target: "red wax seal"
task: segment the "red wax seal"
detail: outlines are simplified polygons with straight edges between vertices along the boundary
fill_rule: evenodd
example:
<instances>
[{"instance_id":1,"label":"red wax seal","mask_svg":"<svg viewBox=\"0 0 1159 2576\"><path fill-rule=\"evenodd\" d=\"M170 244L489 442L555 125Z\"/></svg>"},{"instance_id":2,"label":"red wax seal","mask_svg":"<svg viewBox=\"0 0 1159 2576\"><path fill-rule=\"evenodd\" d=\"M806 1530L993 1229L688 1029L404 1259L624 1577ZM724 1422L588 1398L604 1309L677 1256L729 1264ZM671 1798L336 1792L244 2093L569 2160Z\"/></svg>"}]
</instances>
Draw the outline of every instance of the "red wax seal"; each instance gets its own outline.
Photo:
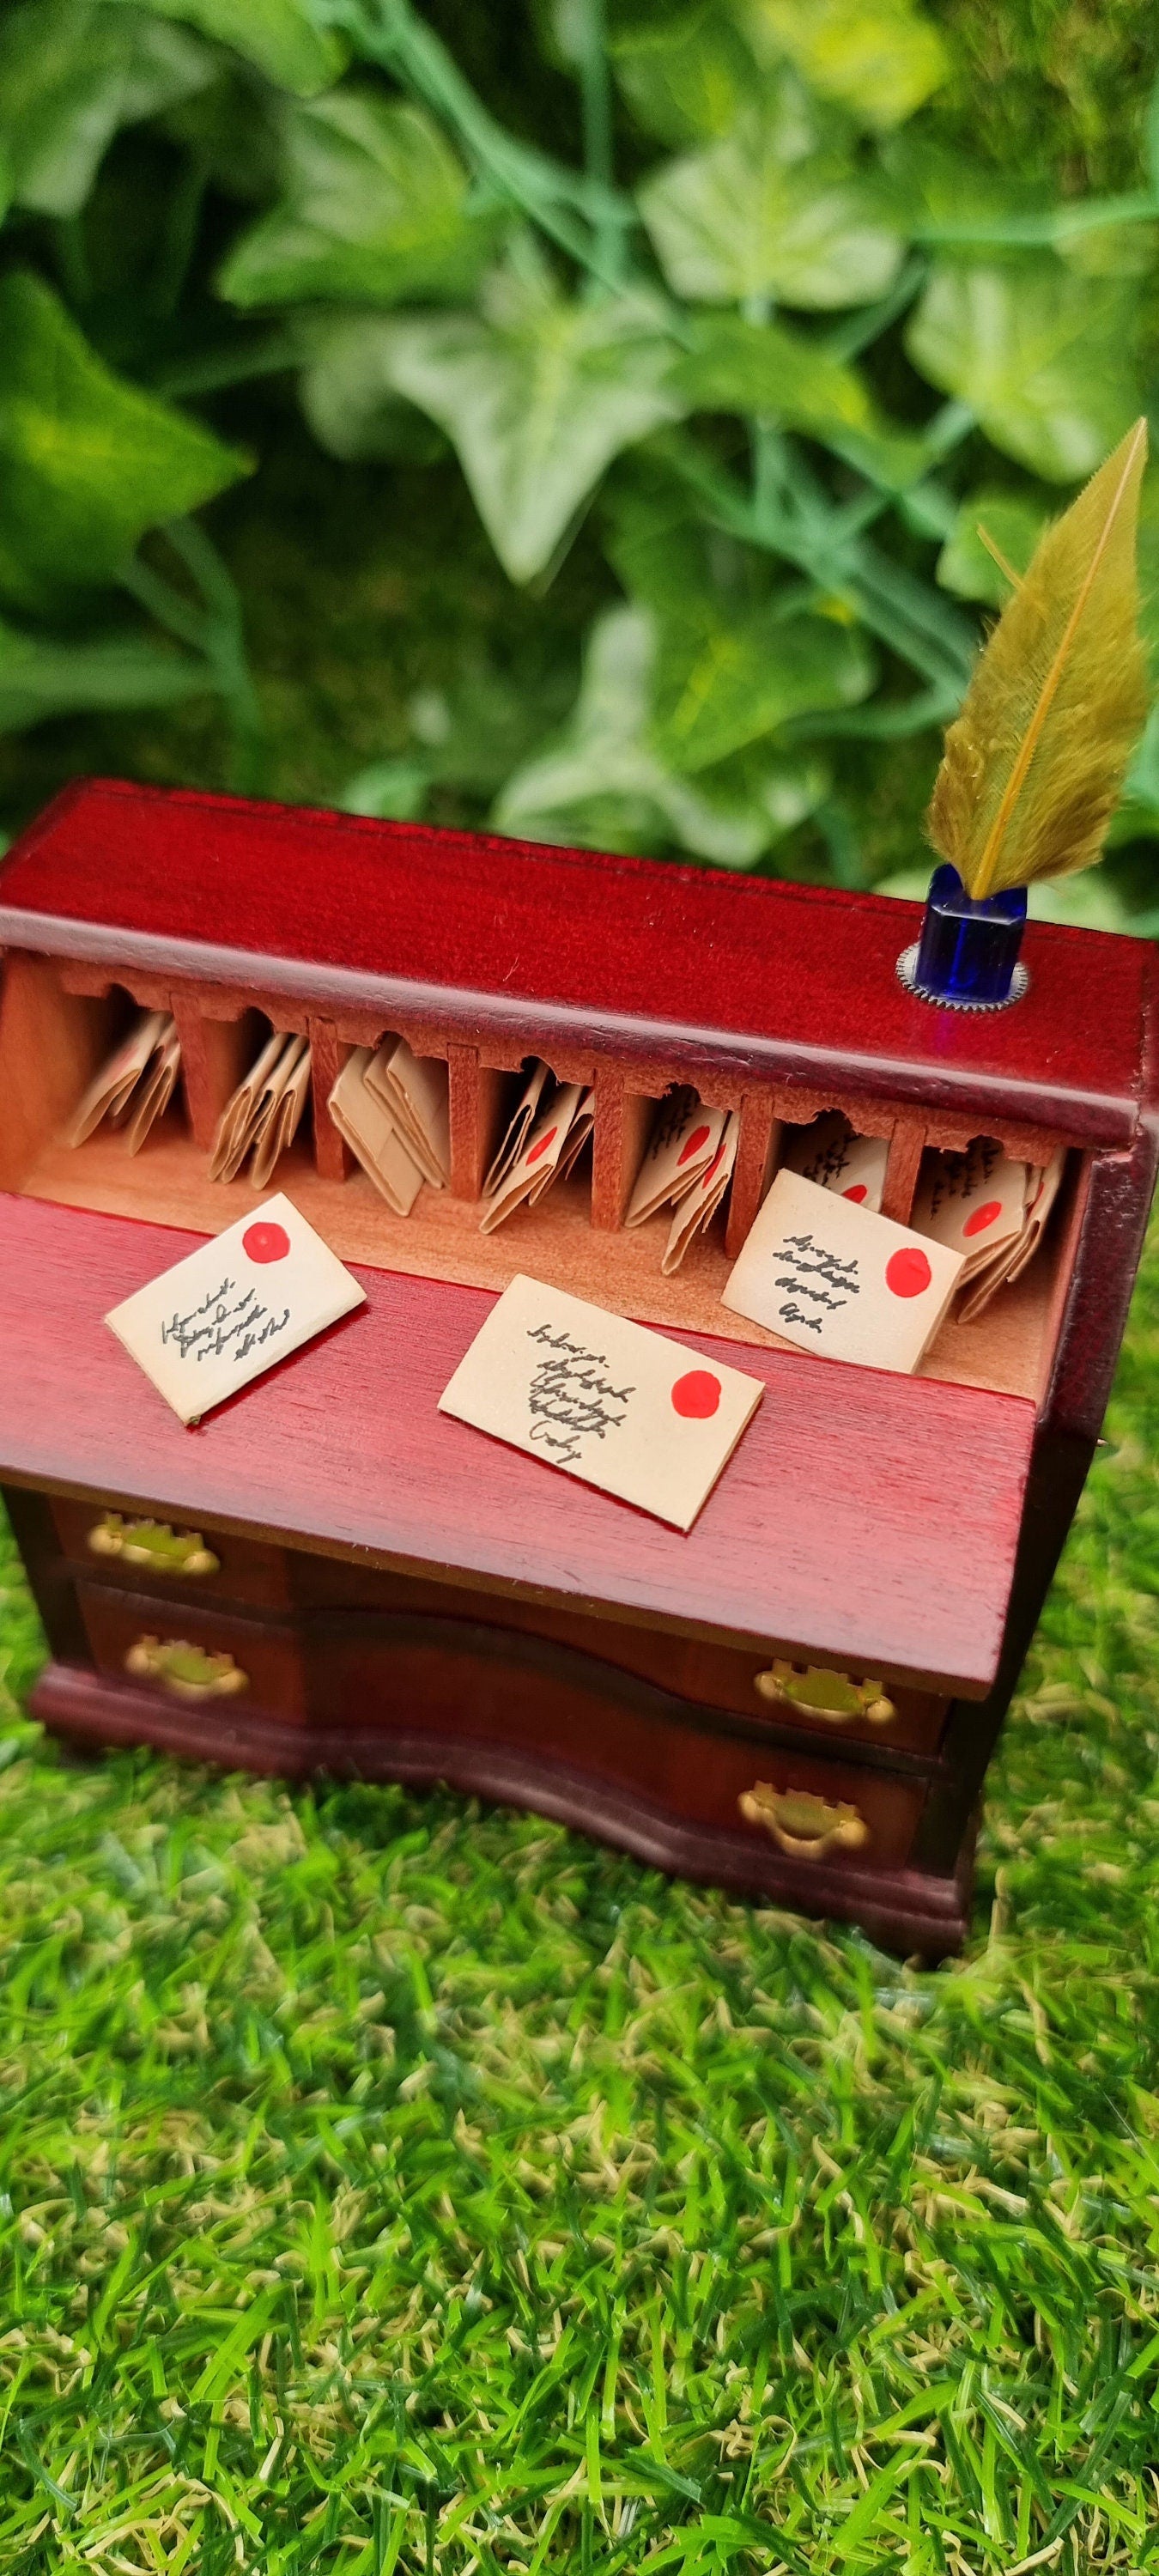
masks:
<instances>
[{"instance_id":1,"label":"red wax seal","mask_svg":"<svg viewBox=\"0 0 1159 2576\"><path fill-rule=\"evenodd\" d=\"M257 1222L248 1228L242 1238L243 1250L254 1263L262 1265L279 1261L288 1255L291 1248L289 1236L280 1224L268 1222Z\"/></svg>"},{"instance_id":2,"label":"red wax seal","mask_svg":"<svg viewBox=\"0 0 1159 2576\"><path fill-rule=\"evenodd\" d=\"M897 1296L907 1298L922 1294L931 1285L932 1273L930 1264L924 1253L916 1248L908 1247L897 1250L890 1258L885 1269L886 1286Z\"/></svg>"},{"instance_id":3,"label":"red wax seal","mask_svg":"<svg viewBox=\"0 0 1159 2576\"><path fill-rule=\"evenodd\" d=\"M863 1184L854 1184L841 1194L847 1199L856 1203L863 1203L867 1197L867 1186Z\"/></svg>"},{"instance_id":4,"label":"red wax seal","mask_svg":"<svg viewBox=\"0 0 1159 2576\"><path fill-rule=\"evenodd\" d=\"M706 1125L700 1125L694 1129L682 1148L678 1158L678 1166L682 1165L699 1151L709 1139L711 1129Z\"/></svg>"},{"instance_id":5,"label":"red wax seal","mask_svg":"<svg viewBox=\"0 0 1159 2576\"><path fill-rule=\"evenodd\" d=\"M966 1221L962 1229L964 1237L973 1237L985 1230L1002 1214L1001 1202L996 1200L981 1204Z\"/></svg>"},{"instance_id":6,"label":"red wax seal","mask_svg":"<svg viewBox=\"0 0 1159 2576\"><path fill-rule=\"evenodd\" d=\"M527 1155L527 1162L529 1166L537 1161L548 1149L554 1140L557 1133L557 1127L554 1126L534 1145L530 1149Z\"/></svg>"},{"instance_id":7,"label":"red wax seal","mask_svg":"<svg viewBox=\"0 0 1159 2576\"><path fill-rule=\"evenodd\" d=\"M725 1147L725 1141L723 1135L716 1151L702 1178L701 1185L702 1189L708 1187L712 1181L718 1169L723 1158Z\"/></svg>"},{"instance_id":8,"label":"red wax seal","mask_svg":"<svg viewBox=\"0 0 1159 2576\"><path fill-rule=\"evenodd\" d=\"M691 1370L677 1380L671 1390L671 1402L676 1413L684 1419L706 1419L715 1414L719 1406L721 1394L720 1380L708 1370Z\"/></svg>"}]
</instances>

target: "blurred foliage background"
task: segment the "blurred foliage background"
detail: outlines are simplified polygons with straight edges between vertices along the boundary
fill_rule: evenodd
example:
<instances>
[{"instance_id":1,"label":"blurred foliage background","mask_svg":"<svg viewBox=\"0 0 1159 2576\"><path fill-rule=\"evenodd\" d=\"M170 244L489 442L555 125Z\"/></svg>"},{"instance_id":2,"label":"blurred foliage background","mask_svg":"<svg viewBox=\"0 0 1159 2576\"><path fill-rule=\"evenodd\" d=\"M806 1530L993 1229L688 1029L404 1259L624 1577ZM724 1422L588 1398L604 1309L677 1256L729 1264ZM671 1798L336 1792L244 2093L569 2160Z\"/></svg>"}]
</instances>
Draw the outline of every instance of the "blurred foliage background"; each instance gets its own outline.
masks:
<instances>
[{"instance_id":1,"label":"blurred foliage background","mask_svg":"<svg viewBox=\"0 0 1159 2576\"><path fill-rule=\"evenodd\" d=\"M97 768L819 879L920 891L928 869L920 828L940 741L1004 582L976 536L982 518L1013 566L1151 397L1159 368L1159 23L1126 0L732 0L425 0L8 0L0 32L0 826L12 831L66 776ZM1137 751L1104 869L1042 894L1040 907L1105 926L1159 930L1159 707ZM1159 669L1159 464L1146 485L1142 555L1147 622Z\"/></svg>"}]
</instances>

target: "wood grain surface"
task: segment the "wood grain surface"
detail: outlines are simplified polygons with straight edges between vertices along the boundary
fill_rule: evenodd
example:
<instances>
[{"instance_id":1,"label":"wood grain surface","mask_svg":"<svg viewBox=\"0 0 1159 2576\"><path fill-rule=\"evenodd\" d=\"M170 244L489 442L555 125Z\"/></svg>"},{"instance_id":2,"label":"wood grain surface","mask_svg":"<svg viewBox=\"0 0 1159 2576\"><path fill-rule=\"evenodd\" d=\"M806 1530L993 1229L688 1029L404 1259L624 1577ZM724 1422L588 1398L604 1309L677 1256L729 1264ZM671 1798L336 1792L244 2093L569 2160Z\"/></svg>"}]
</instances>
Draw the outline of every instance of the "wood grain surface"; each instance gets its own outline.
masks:
<instances>
[{"instance_id":1,"label":"wood grain surface","mask_svg":"<svg viewBox=\"0 0 1159 2576\"><path fill-rule=\"evenodd\" d=\"M1155 970L1150 944L1033 922L1024 939L1031 989L1015 1009L992 1015L936 1011L905 993L894 972L898 953L918 934L920 908L861 894L725 876L708 871L179 791L92 782L64 791L0 867L0 943L83 959L116 957L150 971L205 977L311 1001L328 1010L425 1011L461 1037L505 1030L550 1054L553 1039L635 1057L679 1046L695 1079L696 1055L765 1077L816 1081L837 1057L850 1088L955 1111L967 1101L1095 1143L1128 1145L1138 1124L1143 1020Z\"/></svg>"},{"instance_id":2,"label":"wood grain surface","mask_svg":"<svg viewBox=\"0 0 1159 2576\"><path fill-rule=\"evenodd\" d=\"M192 1249L191 1235L11 1197L0 1202L0 1472L19 1483L199 1517L339 1553L365 1550L394 1565L650 1620L690 1634L754 1639L822 1661L982 1697L997 1669L1035 1419L1027 1401L729 1343L728 1358L764 1379L769 1393L691 1534L683 1536L437 1413L437 1399L493 1301L483 1292L376 1270L359 1271L368 1305L193 1429L183 1429L101 1320L110 1307ZM705 1335L676 1336L709 1357L721 1346Z\"/></svg>"}]
</instances>

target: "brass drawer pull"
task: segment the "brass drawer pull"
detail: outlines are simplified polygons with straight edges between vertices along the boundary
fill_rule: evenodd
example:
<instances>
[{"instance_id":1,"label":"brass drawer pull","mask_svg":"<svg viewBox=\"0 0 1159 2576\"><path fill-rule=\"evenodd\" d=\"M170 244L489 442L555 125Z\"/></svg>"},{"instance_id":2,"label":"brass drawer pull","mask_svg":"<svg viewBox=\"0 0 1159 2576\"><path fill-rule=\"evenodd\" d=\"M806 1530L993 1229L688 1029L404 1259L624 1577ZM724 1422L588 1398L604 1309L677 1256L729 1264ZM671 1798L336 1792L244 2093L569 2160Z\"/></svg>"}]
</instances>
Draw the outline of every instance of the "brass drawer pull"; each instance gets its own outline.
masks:
<instances>
[{"instance_id":1,"label":"brass drawer pull","mask_svg":"<svg viewBox=\"0 0 1159 2576\"><path fill-rule=\"evenodd\" d=\"M200 1532L174 1531L170 1525L149 1519L127 1520L119 1513L110 1510L88 1531L88 1548L100 1556L118 1558L124 1563L187 1578L205 1578L220 1572L220 1560L205 1544Z\"/></svg>"},{"instance_id":2,"label":"brass drawer pull","mask_svg":"<svg viewBox=\"0 0 1159 2576\"><path fill-rule=\"evenodd\" d=\"M741 1794L738 1804L745 1821L763 1827L787 1855L816 1860L835 1850L857 1850L869 1840L869 1829L855 1805L829 1802L812 1793L793 1790L780 1791L768 1782L757 1782L752 1790Z\"/></svg>"},{"instance_id":3,"label":"brass drawer pull","mask_svg":"<svg viewBox=\"0 0 1159 2576\"><path fill-rule=\"evenodd\" d=\"M824 1667L798 1667L780 1658L771 1667L754 1675L754 1687L763 1698L782 1704L803 1715L817 1717L838 1725L861 1717L876 1725L886 1725L897 1717L895 1704L884 1694L881 1681L867 1677L858 1684L845 1674Z\"/></svg>"},{"instance_id":4,"label":"brass drawer pull","mask_svg":"<svg viewBox=\"0 0 1159 2576\"><path fill-rule=\"evenodd\" d=\"M129 1649L124 1660L127 1673L154 1681L173 1696L192 1701L239 1695L249 1688L249 1678L228 1651L212 1653L180 1640L163 1640L147 1635L138 1639Z\"/></svg>"}]
</instances>

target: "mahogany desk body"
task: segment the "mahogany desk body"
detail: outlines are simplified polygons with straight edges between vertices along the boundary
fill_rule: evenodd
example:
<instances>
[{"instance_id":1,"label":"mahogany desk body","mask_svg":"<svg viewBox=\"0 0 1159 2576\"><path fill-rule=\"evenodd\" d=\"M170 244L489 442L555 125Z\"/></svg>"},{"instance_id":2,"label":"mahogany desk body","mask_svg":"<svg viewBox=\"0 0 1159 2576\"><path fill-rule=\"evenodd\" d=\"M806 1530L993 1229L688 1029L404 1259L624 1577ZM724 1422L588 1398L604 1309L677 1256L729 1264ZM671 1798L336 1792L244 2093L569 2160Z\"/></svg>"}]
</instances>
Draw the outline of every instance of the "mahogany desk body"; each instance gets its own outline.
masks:
<instances>
[{"instance_id":1,"label":"mahogany desk body","mask_svg":"<svg viewBox=\"0 0 1159 2576\"><path fill-rule=\"evenodd\" d=\"M0 865L0 1475L52 1649L32 1705L48 1726L74 1742L150 1743L231 1766L447 1782L567 1820L666 1868L863 1925L878 1940L935 1958L958 1945L968 1918L973 1825L986 1764L1087 1470L1117 1354L1156 1170L1155 957L1146 944L1037 925L1027 931L1028 997L994 1017L933 1011L904 992L894 973L916 906L405 826L97 782L68 790ZM1066 1145L1067 1175L1044 1251L977 1325L947 1324L913 1379L810 1359L720 1307L719 1292L792 1126L832 1106L889 1143L885 1212L906 1220L922 1150L988 1135L1033 1162ZM765 1377L767 1398L692 1532L685 1537L438 1414L436 1399L499 1290L518 1269L562 1285ZM210 1185L207 1155L221 1106L271 1027L310 1034L313 1115L274 1178L359 1275L369 1304L192 1430L182 1428L101 1321L110 1306L257 1202L247 1180ZM452 1181L398 1221L348 1160L325 1103L347 1051L395 1031L449 1065ZM625 1233L623 1215L655 1101L677 1080L740 1115L740 1147L726 1219L671 1280L659 1272L667 1218ZM480 1236L478 1193L521 1064L532 1054L596 1089L591 1162L495 1236ZM115 1132L73 1150L62 1140L81 1091L135 1004L174 1010L182 1043L182 1095L136 1161Z\"/></svg>"}]
</instances>

